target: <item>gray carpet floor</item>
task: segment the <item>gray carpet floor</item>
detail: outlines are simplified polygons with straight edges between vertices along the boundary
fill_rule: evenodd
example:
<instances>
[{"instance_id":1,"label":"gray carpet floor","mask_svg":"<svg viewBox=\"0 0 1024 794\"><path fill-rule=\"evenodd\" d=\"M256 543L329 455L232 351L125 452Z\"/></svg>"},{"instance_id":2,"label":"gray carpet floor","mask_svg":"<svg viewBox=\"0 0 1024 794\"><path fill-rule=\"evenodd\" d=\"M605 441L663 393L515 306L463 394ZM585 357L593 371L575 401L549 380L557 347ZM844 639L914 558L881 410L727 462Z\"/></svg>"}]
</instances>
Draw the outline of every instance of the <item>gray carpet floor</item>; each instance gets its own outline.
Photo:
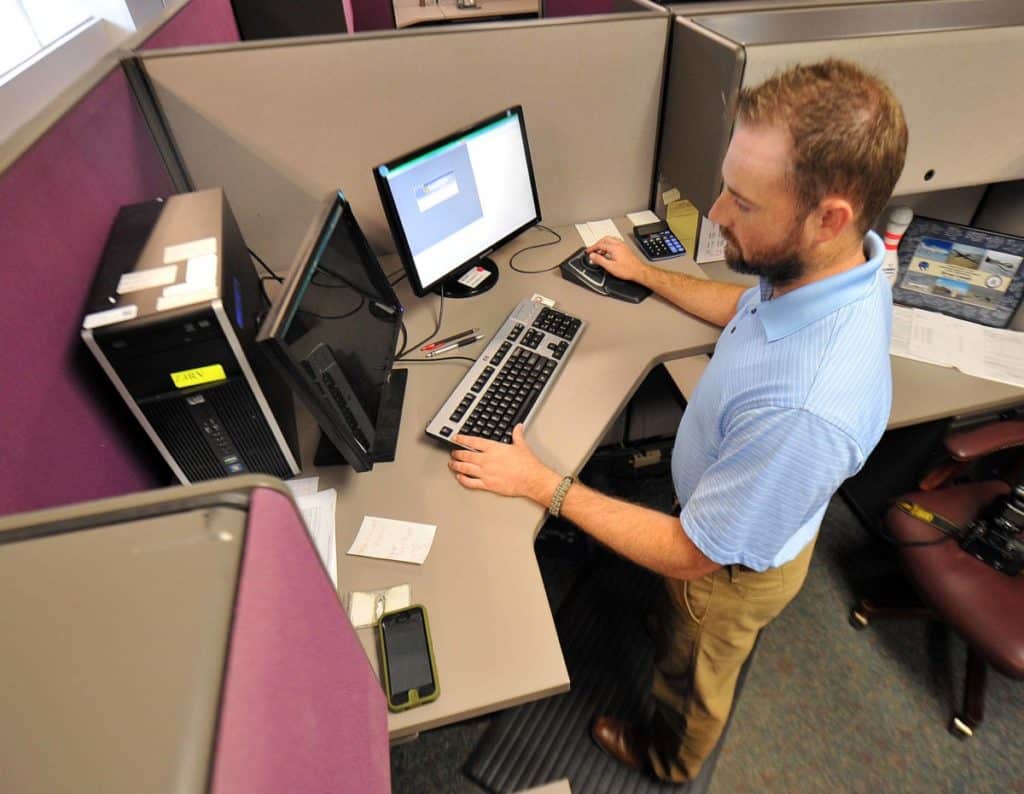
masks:
<instances>
[{"instance_id":1,"label":"gray carpet floor","mask_svg":"<svg viewBox=\"0 0 1024 794\"><path fill-rule=\"evenodd\" d=\"M838 496L830 505L805 588L787 610L765 631L713 778L711 794L741 794L745 792L1024 792L1024 685L990 671L986 703L986 719L973 738L962 742L946 732L949 718L959 706L965 658L964 644L944 628L920 622L877 622L858 632L847 623L848 610L865 581L893 565L887 550L880 550ZM394 792L480 792L460 770L488 724L487 717L425 733L416 740L391 748ZM574 562L541 559L543 572L555 607L572 581ZM669 482L649 481L622 489L624 495L646 502L645 491L663 493Z\"/></svg>"}]
</instances>

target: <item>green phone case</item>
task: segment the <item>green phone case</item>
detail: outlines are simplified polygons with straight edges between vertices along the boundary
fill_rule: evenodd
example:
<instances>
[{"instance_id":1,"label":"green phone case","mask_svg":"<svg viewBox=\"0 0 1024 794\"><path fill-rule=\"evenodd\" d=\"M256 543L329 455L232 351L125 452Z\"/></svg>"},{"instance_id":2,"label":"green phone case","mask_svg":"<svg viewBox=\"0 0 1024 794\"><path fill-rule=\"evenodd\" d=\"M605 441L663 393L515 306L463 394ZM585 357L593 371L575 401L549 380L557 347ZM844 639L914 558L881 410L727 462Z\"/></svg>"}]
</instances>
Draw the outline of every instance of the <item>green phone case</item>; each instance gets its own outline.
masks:
<instances>
[{"instance_id":1,"label":"green phone case","mask_svg":"<svg viewBox=\"0 0 1024 794\"><path fill-rule=\"evenodd\" d=\"M385 697L387 701L389 711L398 713L420 705L429 703L437 699L440 693L440 685L437 673L427 612L424 606L420 604L415 604L405 608L382 615L377 625L378 647ZM401 704L393 704L390 699L390 687L387 658L381 621L388 615L414 610L418 609L422 611L424 628L426 636L428 655L430 661L431 673L434 683L434 690L431 694L421 698L417 690L410 690L408 702Z\"/></svg>"}]
</instances>

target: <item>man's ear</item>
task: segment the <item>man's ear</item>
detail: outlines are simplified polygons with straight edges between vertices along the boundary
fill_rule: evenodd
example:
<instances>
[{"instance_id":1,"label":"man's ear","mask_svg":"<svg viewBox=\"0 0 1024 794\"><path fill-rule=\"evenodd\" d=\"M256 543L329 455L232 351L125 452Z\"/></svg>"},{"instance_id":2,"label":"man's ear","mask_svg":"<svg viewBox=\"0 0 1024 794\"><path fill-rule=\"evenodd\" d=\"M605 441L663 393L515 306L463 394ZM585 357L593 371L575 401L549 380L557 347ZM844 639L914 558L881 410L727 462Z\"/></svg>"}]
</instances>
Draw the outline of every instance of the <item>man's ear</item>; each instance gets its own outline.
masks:
<instances>
[{"instance_id":1,"label":"man's ear","mask_svg":"<svg viewBox=\"0 0 1024 794\"><path fill-rule=\"evenodd\" d=\"M810 215L815 225L813 229L814 241L819 244L829 244L844 234L851 226L855 217L855 212L849 200L840 196L826 196L819 204L815 212Z\"/></svg>"}]
</instances>

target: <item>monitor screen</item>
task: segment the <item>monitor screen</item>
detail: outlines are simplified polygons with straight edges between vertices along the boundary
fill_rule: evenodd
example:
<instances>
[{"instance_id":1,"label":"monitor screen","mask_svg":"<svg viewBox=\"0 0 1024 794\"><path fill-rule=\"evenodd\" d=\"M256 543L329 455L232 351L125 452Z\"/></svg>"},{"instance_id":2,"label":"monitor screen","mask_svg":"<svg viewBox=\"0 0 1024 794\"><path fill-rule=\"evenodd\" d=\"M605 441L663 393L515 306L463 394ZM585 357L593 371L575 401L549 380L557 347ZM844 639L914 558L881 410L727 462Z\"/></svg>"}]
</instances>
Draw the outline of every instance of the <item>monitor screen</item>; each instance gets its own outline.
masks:
<instances>
[{"instance_id":1,"label":"monitor screen","mask_svg":"<svg viewBox=\"0 0 1024 794\"><path fill-rule=\"evenodd\" d=\"M395 242L415 293L421 296L444 283L446 295L454 293L447 287L494 249L541 219L522 109L518 105L375 168L374 175Z\"/></svg>"},{"instance_id":2,"label":"monitor screen","mask_svg":"<svg viewBox=\"0 0 1024 794\"><path fill-rule=\"evenodd\" d=\"M342 192L333 193L308 232L296 260L272 303L256 339L318 422L324 435L349 464L359 471L368 470L381 451L381 420L391 387L392 366L403 310L366 240Z\"/></svg>"}]
</instances>

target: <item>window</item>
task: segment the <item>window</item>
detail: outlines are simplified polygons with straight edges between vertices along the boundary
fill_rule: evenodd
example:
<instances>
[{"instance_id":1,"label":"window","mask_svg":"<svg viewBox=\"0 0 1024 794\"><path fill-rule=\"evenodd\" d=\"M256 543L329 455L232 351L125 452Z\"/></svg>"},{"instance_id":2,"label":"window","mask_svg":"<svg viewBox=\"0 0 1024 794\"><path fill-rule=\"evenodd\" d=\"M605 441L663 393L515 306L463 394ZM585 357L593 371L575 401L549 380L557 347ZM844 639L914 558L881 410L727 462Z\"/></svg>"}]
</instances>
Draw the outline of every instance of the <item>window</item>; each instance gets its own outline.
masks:
<instances>
[{"instance_id":1,"label":"window","mask_svg":"<svg viewBox=\"0 0 1024 794\"><path fill-rule=\"evenodd\" d=\"M47 107L52 100L98 63L138 29L153 22L171 7L181 7L189 0L0 0L0 109L0 145Z\"/></svg>"},{"instance_id":2,"label":"window","mask_svg":"<svg viewBox=\"0 0 1024 794\"><path fill-rule=\"evenodd\" d=\"M39 53L91 18L91 14L86 4L75 0L0 0L0 80L26 63Z\"/></svg>"}]
</instances>

